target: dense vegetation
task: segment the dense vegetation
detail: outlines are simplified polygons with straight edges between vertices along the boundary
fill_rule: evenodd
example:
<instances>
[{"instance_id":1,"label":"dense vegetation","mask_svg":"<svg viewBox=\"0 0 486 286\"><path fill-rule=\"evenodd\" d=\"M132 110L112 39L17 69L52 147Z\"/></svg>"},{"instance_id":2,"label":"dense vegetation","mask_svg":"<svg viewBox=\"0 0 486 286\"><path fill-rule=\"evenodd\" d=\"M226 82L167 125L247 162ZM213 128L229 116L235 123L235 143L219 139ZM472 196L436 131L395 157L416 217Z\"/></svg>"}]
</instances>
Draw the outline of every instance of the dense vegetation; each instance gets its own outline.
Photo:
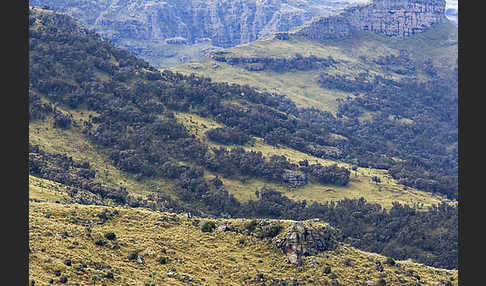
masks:
<instances>
[{"instance_id":1,"label":"dense vegetation","mask_svg":"<svg viewBox=\"0 0 486 286\"><path fill-rule=\"evenodd\" d=\"M214 128L206 132L206 136L211 140L223 144L232 144L243 145L253 140L252 139L251 136L235 128Z\"/></svg>"},{"instance_id":2,"label":"dense vegetation","mask_svg":"<svg viewBox=\"0 0 486 286\"><path fill-rule=\"evenodd\" d=\"M457 208L443 203L432 207L425 211L420 211L409 206L395 203L391 209L386 212L380 205L366 202L363 198L359 199L347 199L334 203L334 202L323 204L314 202L308 206L305 201L295 202L285 197L281 193L265 188L260 191L260 201L251 201L241 207L240 212L246 216L253 217L285 218L297 220L315 218L319 218L339 228L351 245L364 250L380 253L398 259L404 259L411 258L419 262L437 267L452 268L457 267L458 241L457 233L458 227Z\"/></svg>"},{"instance_id":3,"label":"dense vegetation","mask_svg":"<svg viewBox=\"0 0 486 286\"><path fill-rule=\"evenodd\" d=\"M280 182L284 173L289 170L300 171L320 182L344 185L349 181L349 171L336 165L328 167L304 162L293 164L284 156L263 157L260 152L248 152L241 148L225 148L211 149L176 121L172 111L192 112L222 123L232 131L261 137L269 144L282 144L318 156L345 156L328 154L329 146L343 151L349 160L355 159L361 164L371 161L382 162L389 168L395 163L378 148L379 142L368 142L360 132L355 136L351 135L352 124L317 110L298 110L293 102L282 96L258 92L250 87L211 82L209 79L157 71L144 61L136 58L104 41L92 32L80 28L69 17L57 14L40 13L30 10L30 43L29 96L30 120L40 120L47 116L54 116L54 128L69 128L73 122L70 116L59 111L55 105L67 110L74 109L95 111L97 115L83 122L83 133L90 142L109 157L118 169L145 177L161 176L175 182L174 193L179 197L177 201L155 195L147 201L134 199L127 195L126 190L91 185L96 175L83 163L72 162L66 154L47 154L36 147L31 147L30 173L113 199L115 202L164 210L188 210L196 214L300 219L318 217L328 221L342 229L353 245L399 258L411 257L421 262L443 267L456 267L457 235L457 208L443 205L425 212L418 212L406 206L396 206L388 212L373 204L360 200L346 200L339 205L295 202L272 190L262 189L258 195L260 199L242 204L227 192L218 176L208 180L204 176L205 169L227 177L239 177L250 176ZM405 161L402 169L395 168L394 176L405 178L417 168ZM218 130L213 137L223 143L235 144L234 136ZM339 132L343 129L350 142L335 141L328 132ZM445 243L434 243L438 233Z\"/></svg>"},{"instance_id":4,"label":"dense vegetation","mask_svg":"<svg viewBox=\"0 0 486 286\"><path fill-rule=\"evenodd\" d=\"M363 153L386 154L390 157L403 158L404 162L366 160L362 157L358 159L359 164L388 169L391 175L405 185L412 186L423 190L442 193L451 198L457 199L458 184L457 180L458 164L457 142L458 138L457 129L458 125L457 108L457 74L447 78L439 77L431 61L426 61L422 67L414 62L403 52L398 56L381 57L376 61L388 68L394 67L400 70L400 74L411 75L399 81L378 76L374 77L363 73L353 78L347 78L322 73L319 80L323 87L342 90L355 93L355 97L341 101L337 116L344 119L342 129L345 134L354 134L353 139L360 141ZM417 81L418 66L430 77L425 81ZM372 120L357 120L365 113L372 114ZM367 145L366 141L374 143Z\"/></svg>"},{"instance_id":5,"label":"dense vegetation","mask_svg":"<svg viewBox=\"0 0 486 286\"><path fill-rule=\"evenodd\" d=\"M332 57L324 58L320 58L312 55L304 58L300 53L290 57L274 57L270 58L262 57L236 57L224 51L211 52L210 57L214 60L227 63L231 65L238 65L250 71L256 71L269 70L277 72L283 72L295 70L305 70L326 68L335 64L336 62Z\"/></svg>"}]
</instances>

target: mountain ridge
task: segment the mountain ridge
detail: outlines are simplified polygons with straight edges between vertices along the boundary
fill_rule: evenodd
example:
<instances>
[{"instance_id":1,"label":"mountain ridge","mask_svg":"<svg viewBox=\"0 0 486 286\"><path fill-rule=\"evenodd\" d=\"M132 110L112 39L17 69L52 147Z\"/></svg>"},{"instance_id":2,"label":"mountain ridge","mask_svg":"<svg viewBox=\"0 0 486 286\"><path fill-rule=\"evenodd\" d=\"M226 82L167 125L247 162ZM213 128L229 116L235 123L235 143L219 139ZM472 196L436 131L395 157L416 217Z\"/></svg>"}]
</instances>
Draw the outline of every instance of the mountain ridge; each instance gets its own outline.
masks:
<instances>
[{"instance_id":1,"label":"mountain ridge","mask_svg":"<svg viewBox=\"0 0 486 286\"><path fill-rule=\"evenodd\" d=\"M286 177L289 170L303 173L312 180L334 185L347 184L351 178L350 165L342 166L324 165L309 160L291 161L284 155L268 156L256 151L249 151L241 146L210 148L183 124L177 121L175 113L193 113L222 124L223 128L211 135L222 143L233 142L234 137L242 133L261 138L270 145L293 146L310 153L327 155L325 145L333 144L347 150L341 137L328 131L340 132L339 126L331 126L336 119L325 113L316 113L317 117L305 117L292 101L280 95L260 92L245 86L212 83L209 79L193 76L186 76L168 71L160 72L144 61L131 56L129 52L115 48L92 32L75 33L62 27L70 27L70 16L47 14L37 9L31 13L30 46L30 84L29 95L30 121L29 172L33 175L53 180L68 186L66 193L74 200L105 204L126 204L132 207L144 207L158 209L189 210L209 216L248 216L302 219L319 216L341 227L353 245L398 257L409 254L400 247L404 245L417 250L421 261L454 267L454 219L455 207L446 203L420 210L422 204L413 207L394 203L389 211L364 199L347 199L327 204L287 198L280 192L265 186L256 190L256 198L243 203L231 196L218 176L239 180L243 183L250 178L255 178L278 182ZM142 183L148 192L135 197L131 189L125 189L123 185L126 179ZM88 151L95 151L99 159L88 163L71 158L71 154L82 154L86 161ZM378 193L387 189L386 177L377 176L372 183ZM424 223L438 220L449 226L447 232L431 232L436 227ZM430 243L438 234L443 239L441 244L428 246L434 250L423 250L425 243L418 238L425 237ZM417 235L417 239L407 240L395 235L403 231ZM310 118L330 121L313 122ZM393 189L401 194L407 190ZM78 149L77 140L84 143ZM388 224L393 224L400 227L389 228ZM163 184L166 190L158 189Z\"/></svg>"},{"instance_id":2,"label":"mountain ridge","mask_svg":"<svg viewBox=\"0 0 486 286\"><path fill-rule=\"evenodd\" d=\"M121 2L113 0L100 2L85 0L68 1L56 0L31 0L30 5L40 7L45 6L72 15L84 23L88 27L97 31L102 37L114 42L117 46L122 47L160 67L171 66L183 62L200 58L206 51L221 47L227 47L249 42L278 31L285 31L311 20L314 16L331 14L336 12L341 8L352 3L363 2L365 0L353 0L343 1L329 0L325 1L309 0L304 1L286 0L259 1L255 0L208 1L192 0L183 0L167 2L150 0Z\"/></svg>"}]
</instances>

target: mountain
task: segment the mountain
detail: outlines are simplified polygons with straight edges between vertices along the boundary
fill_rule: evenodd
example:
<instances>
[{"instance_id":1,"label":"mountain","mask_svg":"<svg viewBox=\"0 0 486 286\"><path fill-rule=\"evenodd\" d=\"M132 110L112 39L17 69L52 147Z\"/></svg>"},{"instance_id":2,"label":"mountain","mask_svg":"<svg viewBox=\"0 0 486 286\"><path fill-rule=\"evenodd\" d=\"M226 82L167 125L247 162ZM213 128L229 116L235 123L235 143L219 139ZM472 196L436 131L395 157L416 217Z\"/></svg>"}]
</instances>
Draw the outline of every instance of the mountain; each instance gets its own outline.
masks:
<instances>
[{"instance_id":1,"label":"mountain","mask_svg":"<svg viewBox=\"0 0 486 286\"><path fill-rule=\"evenodd\" d=\"M302 110L308 110L308 118L316 116L309 111L316 109L333 114L342 125L336 128L341 136L374 143L366 151L348 152L348 162L354 156L358 165L386 169L404 184L430 190L435 187L425 182L449 180L451 189L440 191L451 195L458 192L453 179L457 174L457 63L458 59L457 28L443 16L445 1L407 1L390 1L395 7L380 0L368 5L345 9L340 14L316 19L287 33L278 33L261 40L231 48L211 52L199 62L189 63L171 68L172 71L209 77L215 81L245 84L263 91L288 95ZM402 172L410 167L392 167L376 157L367 161L362 154L372 149L389 158L412 160L415 166L420 165L422 171L410 176ZM378 15L391 14L395 15L380 22ZM415 8L417 12L407 10L408 5ZM403 18L416 20L406 22Z\"/></svg>"},{"instance_id":2,"label":"mountain","mask_svg":"<svg viewBox=\"0 0 486 286\"><path fill-rule=\"evenodd\" d=\"M92 1L84 0L70 1L48 0L31 0L30 5L41 7L46 5L52 9L69 14L78 19L89 28L95 30L103 37L115 43L118 47L122 47L160 67L172 66L183 62L200 58L206 51L219 47L229 47L253 41L271 33L281 31L287 31L304 23L316 16L328 15L336 12L341 8L351 4L364 2L364 0L351 0L347 1L333 0L320 1L314 0L297 1L293 0L250 1L246 0L238 0L224 1L219 0L205 1L194 0L162 1L145 0L141 1Z\"/></svg>"},{"instance_id":3,"label":"mountain","mask_svg":"<svg viewBox=\"0 0 486 286\"><path fill-rule=\"evenodd\" d=\"M29 20L29 193L32 205L54 202L53 207L66 203L151 209L155 211L176 213L187 212L202 218L251 218L301 221L318 218L343 232L340 241L362 250L378 253L402 260L411 258L421 263L441 268L457 268L457 208L454 196L453 180L436 175L414 182L418 187L403 185L390 170L399 170L399 179L422 178L424 165L420 158L393 158L345 129L348 124L331 113L313 109L301 109L287 97L236 84L214 82L207 78L158 70L146 62L104 40L94 32L81 27L77 21L66 15L43 9L31 8ZM418 96L435 86L418 86ZM316 60L320 66L333 61ZM380 169L362 165L375 163Z\"/></svg>"}]
</instances>

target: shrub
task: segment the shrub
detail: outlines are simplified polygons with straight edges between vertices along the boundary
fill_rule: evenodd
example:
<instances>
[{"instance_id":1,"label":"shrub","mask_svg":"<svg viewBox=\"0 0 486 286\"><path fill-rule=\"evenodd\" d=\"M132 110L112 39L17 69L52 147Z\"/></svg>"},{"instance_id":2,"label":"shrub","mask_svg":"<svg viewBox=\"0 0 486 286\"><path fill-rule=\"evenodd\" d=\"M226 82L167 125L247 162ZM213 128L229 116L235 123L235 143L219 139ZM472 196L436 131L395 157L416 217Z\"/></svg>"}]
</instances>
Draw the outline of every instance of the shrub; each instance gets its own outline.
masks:
<instances>
[{"instance_id":1,"label":"shrub","mask_svg":"<svg viewBox=\"0 0 486 286\"><path fill-rule=\"evenodd\" d=\"M326 265L323 269L323 273L326 274L332 273L331 272L331 267L328 265Z\"/></svg>"},{"instance_id":2,"label":"shrub","mask_svg":"<svg viewBox=\"0 0 486 286\"><path fill-rule=\"evenodd\" d=\"M137 260L138 256L139 257L138 253L140 252L138 251L134 251L132 252L128 255L128 259L131 260Z\"/></svg>"},{"instance_id":3,"label":"shrub","mask_svg":"<svg viewBox=\"0 0 486 286\"><path fill-rule=\"evenodd\" d=\"M104 240L98 239L100 240L96 240L95 243L95 244L99 246L103 246L107 244L108 243Z\"/></svg>"},{"instance_id":4,"label":"shrub","mask_svg":"<svg viewBox=\"0 0 486 286\"><path fill-rule=\"evenodd\" d=\"M387 257L385 261L383 263L388 265L393 266L396 264L394 259L390 257Z\"/></svg>"},{"instance_id":5,"label":"shrub","mask_svg":"<svg viewBox=\"0 0 486 286\"><path fill-rule=\"evenodd\" d=\"M213 232L216 227L216 224L214 222L210 221L203 223L201 227L201 230L204 232Z\"/></svg>"},{"instance_id":6,"label":"shrub","mask_svg":"<svg viewBox=\"0 0 486 286\"><path fill-rule=\"evenodd\" d=\"M111 232L109 232L104 235L106 239L111 240L115 240L116 238L116 237L115 233Z\"/></svg>"},{"instance_id":7,"label":"shrub","mask_svg":"<svg viewBox=\"0 0 486 286\"><path fill-rule=\"evenodd\" d=\"M167 258L163 256L160 257L156 260L161 264L166 264L167 262Z\"/></svg>"}]
</instances>

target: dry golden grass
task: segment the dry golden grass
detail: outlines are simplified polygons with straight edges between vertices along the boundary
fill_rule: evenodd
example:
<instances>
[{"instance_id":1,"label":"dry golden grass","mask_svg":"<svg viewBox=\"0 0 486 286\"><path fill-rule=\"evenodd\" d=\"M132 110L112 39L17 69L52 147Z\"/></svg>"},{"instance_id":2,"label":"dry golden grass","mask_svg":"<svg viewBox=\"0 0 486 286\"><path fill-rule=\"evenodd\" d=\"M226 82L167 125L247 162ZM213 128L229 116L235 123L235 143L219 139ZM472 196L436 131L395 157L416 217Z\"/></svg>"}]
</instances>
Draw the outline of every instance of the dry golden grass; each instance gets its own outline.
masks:
<instances>
[{"instance_id":1,"label":"dry golden grass","mask_svg":"<svg viewBox=\"0 0 486 286\"><path fill-rule=\"evenodd\" d=\"M230 65L205 58L196 63L190 63L171 67L170 70L176 71L185 74L195 73L196 75L209 76L214 82L227 82L252 86L264 91L288 95L295 103L299 107L314 107L335 113L337 109L336 99L348 96L353 96L352 94L335 90L324 89L318 86L314 72L302 71L278 74L270 71L252 72L248 71L243 68ZM218 65L218 68L214 68L213 65Z\"/></svg>"},{"instance_id":2,"label":"dry golden grass","mask_svg":"<svg viewBox=\"0 0 486 286\"><path fill-rule=\"evenodd\" d=\"M50 153L59 153L66 154L76 160L88 161L92 169L96 170L96 179L107 185L116 187L121 186L126 187L128 191L137 195L144 196L155 191L170 194L169 190L173 183L162 178L137 180L134 175L120 170L116 168L108 157L90 143L84 136L81 131L81 126L83 126L83 120L86 122L90 114L95 116L95 112L84 110L70 110L69 113L73 115L73 120L79 125L66 130L57 128L53 128L53 119L51 115L47 116L46 119L29 122L29 143L35 145L40 145L43 150ZM63 108L56 107L60 110Z\"/></svg>"},{"instance_id":3,"label":"dry golden grass","mask_svg":"<svg viewBox=\"0 0 486 286\"><path fill-rule=\"evenodd\" d=\"M369 202L378 203L385 208L390 208L393 202L412 205L420 202L424 208L448 200L444 197L425 192L401 185L384 170L369 168L359 168L351 173L351 180L347 186L339 186L323 184L312 181L306 185L298 188L291 188L287 185L258 179L250 178L243 181L225 178L221 178L228 192L240 201L256 200L255 191L266 185L281 192L291 199L321 202L341 200L347 198L358 198L363 197ZM254 137L256 143L242 147L247 151L261 152L263 156L268 157L275 155L285 155L293 164L306 159L311 163L318 163L326 166L334 164L351 169L351 165L346 163L319 158L310 155L284 146L276 147L264 143L262 138ZM237 145L223 145L210 141L203 134L210 129L224 126L210 119L187 113L176 113L176 117L189 131L211 147L235 148ZM381 179L381 183L377 184L371 180L375 176ZM211 178L216 175L206 171L207 178Z\"/></svg>"},{"instance_id":4,"label":"dry golden grass","mask_svg":"<svg viewBox=\"0 0 486 286\"><path fill-rule=\"evenodd\" d=\"M193 224L194 219L207 220L199 218L190 219L180 215L150 211L145 209L131 209L109 207L30 202L29 210L29 279L39 285L56 284L62 276L68 279L67 285L151 285L185 285L183 281L189 277L195 282L187 285L266 285L255 281L255 277L261 273L268 282L272 279L299 279L299 285L328 285L334 278L342 285L360 285L367 281L373 281L376 286L379 279L384 279L387 285L413 285L420 280L420 285L436 285L438 281L445 280L457 285L458 274L456 270L447 270L430 267L408 261L398 261L400 267L383 264L384 271L380 273L375 268L375 261L385 261L385 257L357 250L346 245L339 246L336 250L305 258L301 267L288 265L284 262L285 256L271 245L254 237L232 232L212 233L202 232L199 227ZM110 219L105 224L92 225L89 238L87 227L78 222L99 221L97 214L105 210L112 211L117 210L119 214ZM128 258L133 251L139 251L139 255L143 258L145 265ZM116 240L108 240L103 236L110 231L116 234ZM235 225L241 225L248 221L241 219L228 219ZM324 264L330 266L332 275L323 273ZM167 264L158 263L158 257L167 257ZM94 243L98 240L105 240L107 245L99 246ZM292 221L281 221L282 226L288 225ZM64 263L67 258L71 260L70 267ZM108 273L113 273L113 279L105 277ZM314 266L310 263L312 259L319 264ZM56 277L55 271L60 271L60 275ZM240 239L244 240L243 244L239 243Z\"/></svg>"},{"instance_id":5,"label":"dry golden grass","mask_svg":"<svg viewBox=\"0 0 486 286\"><path fill-rule=\"evenodd\" d=\"M385 71L373 61L381 56L398 55L400 50L404 50L408 52L412 60L416 61L419 67L426 59L431 59L443 77L447 78L453 75L452 70L457 62L457 28L447 25L438 25L431 30L403 39L395 39L373 33L359 32L352 37L326 42L311 41L305 38L293 36L288 41L284 41L267 38L223 50L236 57L290 57L299 54L305 57L311 55L323 58L331 57L339 62L338 64L325 70L326 73L353 76L363 72L372 75L377 75L398 80L404 76ZM314 107L334 113L337 109L337 98L353 97L353 93L331 90L319 87L317 80L321 70L295 71L278 73L270 71L248 71L240 66L234 66L205 57L197 61L168 68L186 74L193 74L209 77L216 82L228 82L252 86L258 89L287 95L295 102L298 107ZM418 73L417 79L426 79L424 74Z\"/></svg>"}]
</instances>

